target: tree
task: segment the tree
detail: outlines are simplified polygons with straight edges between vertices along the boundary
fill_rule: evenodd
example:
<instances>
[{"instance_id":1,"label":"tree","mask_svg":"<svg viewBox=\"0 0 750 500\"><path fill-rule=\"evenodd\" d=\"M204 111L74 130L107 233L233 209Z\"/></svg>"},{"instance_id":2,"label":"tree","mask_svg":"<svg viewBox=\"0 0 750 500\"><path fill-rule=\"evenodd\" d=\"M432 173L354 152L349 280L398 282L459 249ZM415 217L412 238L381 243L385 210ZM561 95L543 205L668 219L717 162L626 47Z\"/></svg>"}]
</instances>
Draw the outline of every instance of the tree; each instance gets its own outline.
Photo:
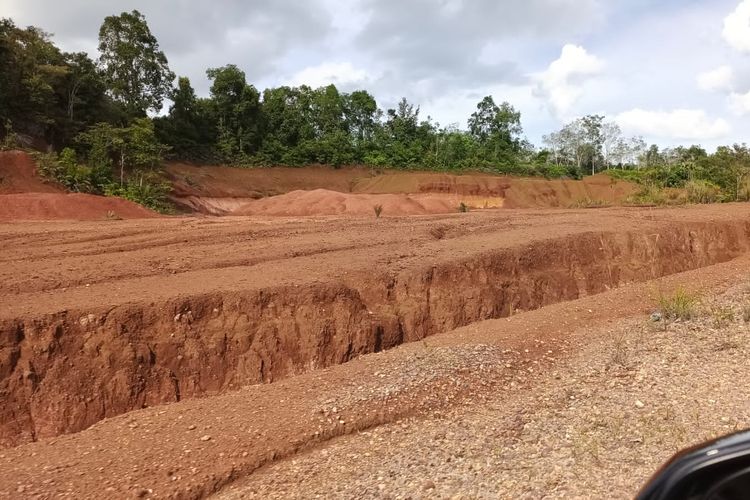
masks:
<instances>
[{"instance_id":1,"label":"tree","mask_svg":"<svg viewBox=\"0 0 750 500\"><path fill-rule=\"evenodd\" d=\"M488 159L495 161L505 161L512 160L515 154L519 152L521 148L520 136L523 132L521 125L521 114L507 102L503 102L499 107L491 96L486 96L477 104L477 111L472 114L468 121L469 132L484 147Z\"/></svg>"},{"instance_id":2,"label":"tree","mask_svg":"<svg viewBox=\"0 0 750 500\"><path fill-rule=\"evenodd\" d=\"M164 99L170 95L175 74L169 70L167 58L159 48L157 40L150 31L145 18L140 12L134 9L131 13L124 12L118 16L106 17L99 31L99 62L111 96L123 105L128 115L134 117L145 116L147 111L160 112Z\"/></svg>"},{"instance_id":3,"label":"tree","mask_svg":"<svg viewBox=\"0 0 750 500\"><path fill-rule=\"evenodd\" d=\"M119 184L124 186L126 167L132 170L143 169L153 170L160 166L166 149L156 138L153 121L147 118L137 118L127 127L115 127L107 123L99 123L79 135L76 140L87 149L89 164L95 169L102 169L112 165L114 159L119 168Z\"/></svg>"},{"instance_id":4,"label":"tree","mask_svg":"<svg viewBox=\"0 0 750 500\"><path fill-rule=\"evenodd\" d=\"M229 159L244 155L252 154L258 150L261 141L260 124L260 95L254 86L247 84L245 74L235 65L231 64L218 68L207 69L207 76L212 81L211 96L218 122L218 146L221 153Z\"/></svg>"}]
</instances>

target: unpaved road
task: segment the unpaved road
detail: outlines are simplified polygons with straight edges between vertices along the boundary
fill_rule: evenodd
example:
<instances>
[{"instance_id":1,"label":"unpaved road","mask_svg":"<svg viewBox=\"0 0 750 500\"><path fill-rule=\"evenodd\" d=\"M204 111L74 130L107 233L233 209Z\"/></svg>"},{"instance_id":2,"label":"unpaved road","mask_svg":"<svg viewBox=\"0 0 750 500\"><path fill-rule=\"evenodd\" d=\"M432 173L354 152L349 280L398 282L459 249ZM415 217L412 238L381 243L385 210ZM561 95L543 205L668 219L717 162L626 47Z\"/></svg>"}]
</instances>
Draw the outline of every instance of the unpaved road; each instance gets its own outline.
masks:
<instances>
[{"instance_id":1,"label":"unpaved road","mask_svg":"<svg viewBox=\"0 0 750 500\"><path fill-rule=\"evenodd\" d=\"M750 207L742 204L681 209L618 209L566 211L506 211L435 217L380 219L184 219L0 225L3 241L0 302L3 437L8 448L0 451L0 494L82 497L202 497L270 463L338 437L402 418L436 413L451 423L453 407L486 400L488 412L528 392L564 367L556 364L580 355L598 330L619 318L642 317L652 305L655 287L683 282L709 289L735 281L748 270ZM241 491L283 492L291 469L259 476ZM372 494L410 487L381 477ZM661 280L662 285L631 283L704 266L711 266ZM351 481L351 488L372 487L371 483ZM413 488L431 488L412 478ZM260 381L275 382L233 390ZM474 323L511 314L512 318ZM452 479L442 491L453 492ZM404 343L402 347L362 357Z\"/></svg>"},{"instance_id":2,"label":"unpaved road","mask_svg":"<svg viewBox=\"0 0 750 500\"><path fill-rule=\"evenodd\" d=\"M600 328L579 330L568 339L582 344L577 353L547 365L541 373L535 364L520 372L510 386L485 392L480 400L469 401L448 411L403 420L332 441L309 452L278 462L227 488L216 498L488 498L526 499L547 498L632 498L653 472L676 451L703 441L750 427L750 388L737 380L746 380L750 373L746 360L750 352L750 274L727 292L705 291L697 318L668 324L651 322L645 314Z\"/></svg>"}]
</instances>

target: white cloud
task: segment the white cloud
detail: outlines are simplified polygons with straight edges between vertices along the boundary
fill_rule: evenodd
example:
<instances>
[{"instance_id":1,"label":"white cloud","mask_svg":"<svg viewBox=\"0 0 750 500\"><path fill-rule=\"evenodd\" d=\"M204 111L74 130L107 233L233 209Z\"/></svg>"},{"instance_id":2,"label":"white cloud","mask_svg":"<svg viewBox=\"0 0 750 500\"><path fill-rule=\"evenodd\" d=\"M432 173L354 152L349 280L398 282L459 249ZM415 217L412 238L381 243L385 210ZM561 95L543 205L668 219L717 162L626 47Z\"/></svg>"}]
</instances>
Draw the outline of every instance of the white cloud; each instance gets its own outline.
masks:
<instances>
[{"instance_id":1,"label":"white cloud","mask_svg":"<svg viewBox=\"0 0 750 500\"><path fill-rule=\"evenodd\" d=\"M296 73L289 79L288 84L293 86L306 85L315 88L333 84L337 86L345 86L356 85L364 83L368 80L368 73L365 69L355 68L350 62L328 62L315 66L308 67Z\"/></svg>"},{"instance_id":2,"label":"white cloud","mask_svg":"<svg viewBox=\"0 0 750 500\"><path fill-rule=\"evenodd\" d=\"M737 6L736 10L727 16L724 21L723 37L730 46L741 52L750 53L750 0L744 0Z\"/></svg>"},{"instance_id":3,"label":"white cloud","mask_svg":"<svg viewBox=\"0 0 750 500\"><path fill-rule=\"evenodd\" d=\"M627 133L667 139L682 140L708 140L722 138L728 135L731 131L731 126L727 121L721 118L714 119L707 116L705 111L697 109L679 109L671 111L650 111L637 108L615 116L615 120L622 128Z\"/></svg>"},{"instance_id":4,"label":"white cloud","mask_svg":"<svg viewBox=\"0 0 750 500\"><path fill-rule=\"evenodd\" d=\"M561 118L569 114L573 107L583 94L583 85L586 79L600 74L604 67L604 62L597 57L587 52L584 47L568 44L562 48L561 56L550 64L546 71L536 76L537 84L534 94L546 100L552 112L557 116Z\"/></svg>"},{"instance_id":5,"label":"white cloud","mask_svg":"<svg viewBox=\"0 0 750 500\"><path fill-rule=\"evenodd\" d=\"M722 92L732 90L734 82L734 70L729 66L724 65L712 70L699 74L697 78L698 87L702 90L712 92Z\"/></svg>"},{"instance_id":6,"label":"white cloud","mask_svg":"<svg viewBox=\"0 0 750 500\"><path fill-rule=\"evenodd\" d=\"M729 97L729 102L730 110L735 114L741 116L745 115L750 114L750 92L744 94L740 93L732 92Z\"/></svg>"}]
</instances>

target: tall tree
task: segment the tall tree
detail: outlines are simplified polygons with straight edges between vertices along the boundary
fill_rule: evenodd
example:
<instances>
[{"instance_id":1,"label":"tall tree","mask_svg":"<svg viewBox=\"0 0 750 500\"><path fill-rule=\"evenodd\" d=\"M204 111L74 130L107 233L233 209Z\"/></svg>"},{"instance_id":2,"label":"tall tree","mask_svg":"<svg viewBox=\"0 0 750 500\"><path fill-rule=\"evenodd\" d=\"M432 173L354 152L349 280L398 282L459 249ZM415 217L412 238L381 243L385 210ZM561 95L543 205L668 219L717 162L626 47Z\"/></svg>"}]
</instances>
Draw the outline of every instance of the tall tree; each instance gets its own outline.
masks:
<instances>
[{"instance_id":1,"label":"tall tree","mask_svg":"<svg viewBox=\"0 0 750 500\"><path fill-rule=\"evenodd\" d=\"M99 62L112 97L123 105L130 116L145 116L148 110L156 112L161 110L164 99L170 95L175 75L169 69L167 58L159 48L157 40L150 30L144 16L136 10L129 13L124 12L118 16L110 16L106 17L99 31Z\"/></svg>"},{"instance_id":2,"label":"tall tree","mask_svg":"<svg viewBox=\"0 0 750 500\"><path fill-rule=\"evenodd\" d=\"M207 70L207 74L212 83L210 90L218 121L219 148L223 154L229 158L239 155L255 153L260 145L260 95L254 86L247 84L245 74L235 65L231 64L226 66Z\"/></svg>"},{"instance_id":3,"label":"tall tree","mask_svg":"<svg viewBox=\"0 0 750 500\"><path fill-rule=\"evenodd\" d=\"M497 105L492 96L486 96L477 104L477 111L472 114L468 121L469 131L476 139L484 149L487 160L498 161L505 163L512 162L515 156L521 149L521 135L523 131L521 125L521 114L507 102Z\"/></svg>"}]
</instances>

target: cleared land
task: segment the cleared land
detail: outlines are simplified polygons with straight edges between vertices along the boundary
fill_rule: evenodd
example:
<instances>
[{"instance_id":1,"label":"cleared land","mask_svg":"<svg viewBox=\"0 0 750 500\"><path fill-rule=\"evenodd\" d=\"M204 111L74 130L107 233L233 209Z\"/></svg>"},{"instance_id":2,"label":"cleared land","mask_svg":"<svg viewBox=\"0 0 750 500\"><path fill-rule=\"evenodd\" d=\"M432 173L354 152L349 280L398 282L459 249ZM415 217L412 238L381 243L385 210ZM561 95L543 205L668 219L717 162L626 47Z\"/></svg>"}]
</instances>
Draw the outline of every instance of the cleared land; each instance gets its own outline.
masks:
<instances>
[{"instance_id":1,"label":"cleared land","mask_svg":"<svg viewBox=\"0 0 750 500\"><path fill-rule=\"evenodd\" d=\"M215 493L231 497L508 497L630 496L661 461L689 442L750 424L750 398L742 383L746 354L745 287L714 300L719 291L747 281L750 261L750 205L738 204L665 209L494 210L408 217L339 216L165 217L131 220L5 222L0 224L0 496L200 498ZM697 319L668 326L646 322L661 293L668 295L679 283L702 291L705 300Z\"/></svg>"}]
</instances>

